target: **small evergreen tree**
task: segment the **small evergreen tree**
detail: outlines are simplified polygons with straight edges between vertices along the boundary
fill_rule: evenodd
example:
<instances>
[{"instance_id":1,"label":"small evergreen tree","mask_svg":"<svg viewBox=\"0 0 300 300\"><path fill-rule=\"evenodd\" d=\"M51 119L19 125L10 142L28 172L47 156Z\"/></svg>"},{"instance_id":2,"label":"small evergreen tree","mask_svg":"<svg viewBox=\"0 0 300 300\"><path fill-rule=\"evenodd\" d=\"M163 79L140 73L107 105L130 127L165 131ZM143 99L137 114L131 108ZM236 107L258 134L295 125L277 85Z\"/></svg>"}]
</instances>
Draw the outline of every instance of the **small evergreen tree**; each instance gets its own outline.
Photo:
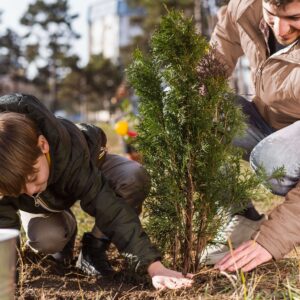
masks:
<instances>
[{"instance_id":1,"label":"small evergreen tree","mask_svg":"<svg viewBox=\"0 0 300 300\"><path fill-rule=\"evenodd\" d=\"M146 227L163 252L169 255L175 267L183 266L184 272L195 271L198 267L199 254L212 239L224 221L226 214L236 212L257 195L255 190L261 178L241 167L242 151L232 146L232 138L242 133L244 121L241 111L234 104L234 98L227 84L224 67L215 59L214 52L203 37L196 34L192 19L185 19L181 13L171 12L164 18L151 40L151 53L148 57L138 50L134 53L134 60L128 71L129 80L140 98L140 121L137 144L138 149L143 155L145 165L152 178L152 188L150 196L146 201Z\"/></svg>"}]
</instances>

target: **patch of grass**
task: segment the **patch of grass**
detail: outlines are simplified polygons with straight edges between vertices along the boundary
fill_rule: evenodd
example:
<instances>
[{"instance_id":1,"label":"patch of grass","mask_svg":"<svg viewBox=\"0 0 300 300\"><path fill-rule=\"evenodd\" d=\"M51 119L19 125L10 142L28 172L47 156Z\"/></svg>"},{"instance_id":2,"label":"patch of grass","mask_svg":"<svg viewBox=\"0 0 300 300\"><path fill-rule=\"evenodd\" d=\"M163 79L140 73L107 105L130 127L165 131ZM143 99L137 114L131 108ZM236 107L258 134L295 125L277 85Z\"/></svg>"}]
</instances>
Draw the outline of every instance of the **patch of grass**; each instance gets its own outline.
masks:
<instances>
[{"instance_id":1,"label":"patch of grass","mask_svg":"<svg viewBox=\"0 0 300 300\"><path fill-rule=\"evenodd\" d=\"M95 125L101 128L105 133L107 137L107 147L109 152L111 153L123 155L124 153L124 148L123 144L122 137L117 134L114 129L112 124L104 123L97 123Z\"/></svg>"},{"instance_id":2,"label":"patch of grass","mask_svg":"<svg viewBox=\"0 0 300 300\"><path fill-rule=\"evenodd\" d=\"M81 209L79 201L75 203L76 204L72 207L72 211L76 217L78 228L78 232L77 236L80 237L82 237L83 233L86 232L90 232L92 229L95 223L94 218L89 215L86 213Z\"/></svg>"}]
</instances>

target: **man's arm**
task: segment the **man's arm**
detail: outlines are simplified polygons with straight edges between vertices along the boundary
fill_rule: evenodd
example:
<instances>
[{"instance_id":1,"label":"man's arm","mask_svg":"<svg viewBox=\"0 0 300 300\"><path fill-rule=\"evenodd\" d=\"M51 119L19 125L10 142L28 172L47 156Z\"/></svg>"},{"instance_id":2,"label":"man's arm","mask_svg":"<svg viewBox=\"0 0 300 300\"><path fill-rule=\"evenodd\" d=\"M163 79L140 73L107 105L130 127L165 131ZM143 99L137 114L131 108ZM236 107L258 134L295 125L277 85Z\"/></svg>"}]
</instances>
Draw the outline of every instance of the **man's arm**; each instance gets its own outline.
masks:
<instances>
[{"instance_id":1,"label":"man's arm","mask_svg":"<svg viewBox=\"0 0 300 300\"><path fill-rule=\"evenodd\" d=\"M249 271L263 263L273 259L279 259L283 257L291 251L296 246L300 243L300 183L298 183L296 187L289 191L284 202L273 210L269 217L269 219L262 224L259 231L252 236L253 240L245 242L231 253L225 256L215 267L222 270L234 271L237 268L242 268L243 271Z\"/></svg>"},{"instance_id":2,"label":"man's arm","mask_svg":"<svg viewBox=\"0 0 300 300\"><path fill-rule=\"evenodd\" d=\"M236 8L235 7L239 1L231 1L226 8L227 9L223 8L218 21L211 37L210 43L216 50L219 61L227 67L227 72L229 77L231 75L236 65L238 58L243 55L243 51L240 44L240 38L239 34L238 27L234 18Z\"/></svg>"},{"instance_id":3,"label":"man's arm","mask_svg":"<svg viewBox=\"0 0 300 300\"><path fill-rule=\"evenodd\" d=\"M279 259L290 252L294 247L300 243L300 183L299 181L295 188L291 189L285 197L285 201L274 209L269 216L267 221L261 224L260 233L257 238L257 242L261 245L267 250L271 253L274 259Z\"/></svg>"}]
</instances>

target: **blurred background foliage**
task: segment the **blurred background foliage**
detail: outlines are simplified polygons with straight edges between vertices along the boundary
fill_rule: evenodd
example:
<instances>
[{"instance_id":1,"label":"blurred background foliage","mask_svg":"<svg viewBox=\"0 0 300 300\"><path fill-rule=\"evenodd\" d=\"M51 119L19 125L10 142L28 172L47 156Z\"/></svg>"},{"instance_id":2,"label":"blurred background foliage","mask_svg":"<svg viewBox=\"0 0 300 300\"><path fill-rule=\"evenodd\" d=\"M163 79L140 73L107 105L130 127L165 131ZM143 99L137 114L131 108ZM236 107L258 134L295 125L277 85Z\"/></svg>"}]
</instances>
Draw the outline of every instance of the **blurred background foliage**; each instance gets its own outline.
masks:
<instances>
[{"instance_id":1,"label":"blurred background foliage","mask_svg":"<svg viewBox=\"0 0 300 300\"><path fill-rule=\"evenodd\" d=\"M74 42L81 37L74 27L74 21L80 16L71 12L69 0L36 0L31 2L19 21L25 33L21 34L9 28L0 32L0 94L18 92L34 94L43 101L53 111L61 111L65 114L81 115L81 121L87 121L87 112L92 111L107 110L110 114L114 114L119 103L131 97L133 93L126 85L125 69L131 63L133 50L138 47L144 52L149 52L149 39L163 15L169 10L174 8L182 11L188 16L193 16L200 33L208 38L216 22L216 8L223 4L218 0L169 0L161 1L139 0L117 0L133 11L139 8L141 13L137 14L129 13L131 26L137 26L141 28L140 33L132 38L131 43L120 47L120 53L117 61L113 61L102 53L90 53L89 59L85 66L80 63L80 57L74 53ZM128 90L120 96L120 86ZM103 4L105 0L98 0ZM106 0L108 4L112 0ZM2 28L1 19L0 14L0 24Z\"/></svg>"}]
</instances>

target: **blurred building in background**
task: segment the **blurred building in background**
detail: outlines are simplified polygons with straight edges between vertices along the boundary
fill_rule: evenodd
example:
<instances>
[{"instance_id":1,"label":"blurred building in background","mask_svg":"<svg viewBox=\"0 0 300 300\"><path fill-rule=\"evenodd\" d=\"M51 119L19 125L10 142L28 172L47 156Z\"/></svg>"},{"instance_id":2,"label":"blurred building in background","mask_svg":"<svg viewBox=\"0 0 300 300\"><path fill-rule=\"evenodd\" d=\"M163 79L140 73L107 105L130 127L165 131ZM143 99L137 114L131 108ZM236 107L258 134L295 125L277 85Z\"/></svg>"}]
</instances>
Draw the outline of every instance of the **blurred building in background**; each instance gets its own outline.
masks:
<instances>
[{"instance_id":1,"label":"blurred building in background","mask_svg":"<svg viewBox=\"0 0 300 300\"><path fill-rule=\"evenodd\" d=\"M133 8L129 7L126 0L100 0L89 7L88 14L89 36L89 52L90 56L94 54L101 54L115 63L120 63L121 49L132 44L134 38L143 34L143 32L139 20L143 18L145 14L143 9L139 8Z\"/></svg>"}]
</instances>

